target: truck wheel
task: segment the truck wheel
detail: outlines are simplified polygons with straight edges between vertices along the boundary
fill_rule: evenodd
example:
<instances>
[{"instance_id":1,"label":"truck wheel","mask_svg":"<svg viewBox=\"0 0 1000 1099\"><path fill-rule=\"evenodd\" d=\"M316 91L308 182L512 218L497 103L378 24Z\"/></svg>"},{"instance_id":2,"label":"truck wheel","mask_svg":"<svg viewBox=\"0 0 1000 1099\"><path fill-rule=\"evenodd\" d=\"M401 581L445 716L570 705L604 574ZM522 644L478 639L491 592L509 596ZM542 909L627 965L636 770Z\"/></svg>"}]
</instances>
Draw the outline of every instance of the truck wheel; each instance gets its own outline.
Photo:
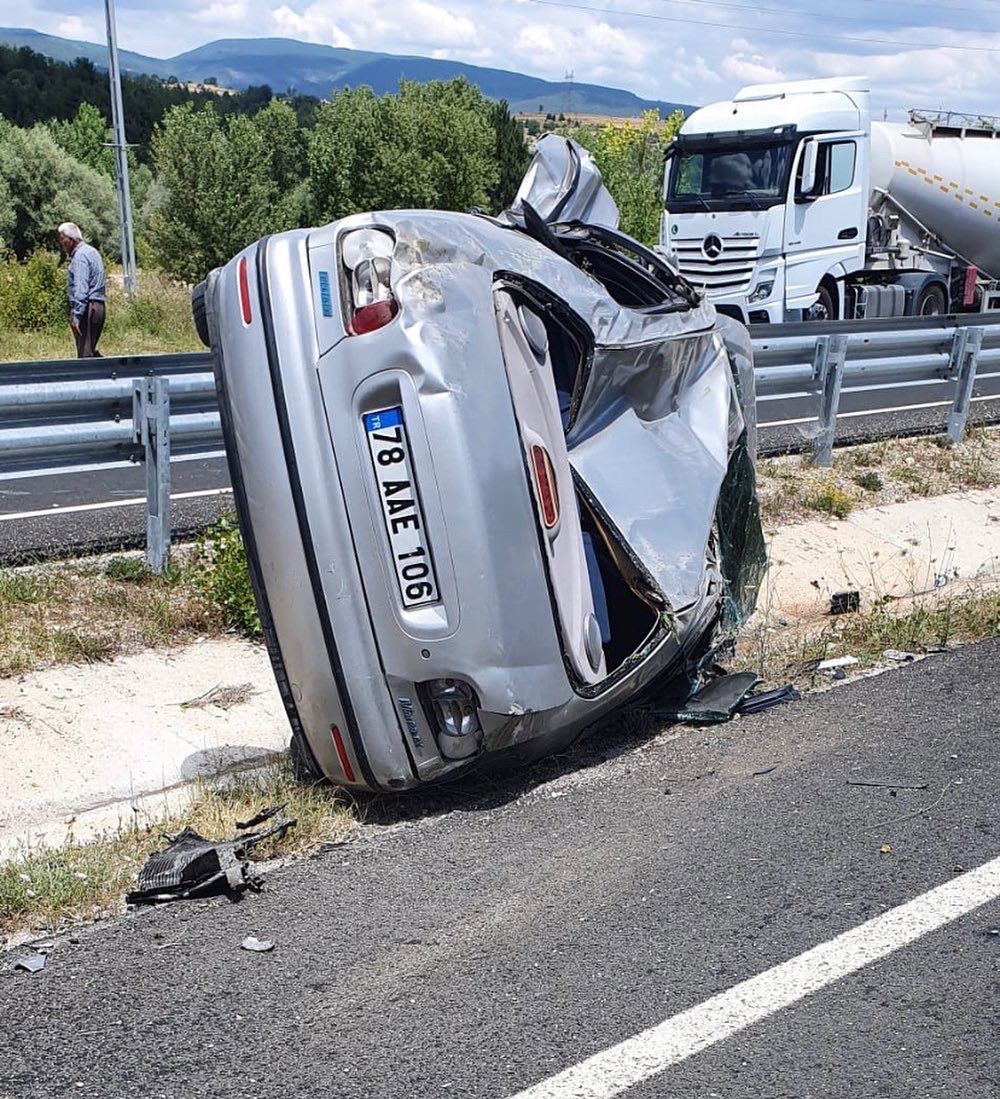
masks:
<instances>
[{"instance_id":1,"label":"truck wheel","mask_svg":"<svg viewBox=\"0 0 1000 1099\"><path fill-rule=\"evenodd\" d=\"M193 319L196 331L204 346L210 348L210 342L205 303L206 282L202 281L195 286L192 292L191 306Z\"/></svg>"},{"instance_id":2,"label":"truck wheel","mask_svg":"<svg viewBox=\"0 0 1000 1099\"><path fill-rule=\"evenodd\" d=\"M826 321L836 319L836 305L829 287L824 284L818 288L818 298L816 302L808 311L808 319L815 321Z\"/></svg>"},{"instance_id":3,"label":"truck wheel","mask_svg":"<svg viewBox=\"0 0 1000 1099\"><path fill-rule=\"evenodd\" d=\"M915 312L916 316L936 316L946 314L946 303L944 289L938 284L934 283L924 287L918 298Z\"/></svg>"}]
</instances>

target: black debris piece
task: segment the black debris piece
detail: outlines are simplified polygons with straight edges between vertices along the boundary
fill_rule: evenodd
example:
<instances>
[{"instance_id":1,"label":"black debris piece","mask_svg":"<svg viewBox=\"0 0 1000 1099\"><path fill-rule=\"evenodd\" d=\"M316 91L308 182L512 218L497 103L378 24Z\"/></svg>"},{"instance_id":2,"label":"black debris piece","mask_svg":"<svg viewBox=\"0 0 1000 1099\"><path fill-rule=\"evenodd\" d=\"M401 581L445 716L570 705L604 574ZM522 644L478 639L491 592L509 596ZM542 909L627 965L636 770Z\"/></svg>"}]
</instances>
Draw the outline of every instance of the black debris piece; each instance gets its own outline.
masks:
<instances>
[{"instance_id":1,"label":"black debris piece","mask_svg":"<svg viewBox=\"0 0 1000 1099\"><path fill-rule=\"evenodd\" d=\"M46 961L46 955L41 953L37 953L25 957L16 962L14 968L24 970L30 973L35 973L40 971L45 967Z\"/></svg>"},{"instance_id":2,"label":"black debris piece","mask_svg":"<svg viewBox=\"0 0 1000 1099\"><path fill-rule=\"evenodd\" d=\"M127 904L152 904L226 892L234 899L246 888L257 890L262 886L260 879L250 874L246 859L250 851L265 839L283 834L296 823L293 818L281 818L268 828L257 832L246 832L231 840L211 842L189 827L172 836L167 835L168 848L153 854L139 872L136 889L126 895Z\"/></svg>"},{"instance_id":3,"label":"black debris piece","mask_svg":"<svg viewBox=\"0 0 1000 1099\"><path fill-rule=\"evenodd\" d=\"M725 722L731 718L744 698L759 680L755 673L741 672L720 677L713 680L687 699L667 698L653 700L653 712L658 717L674 721L709 724Z\"/></svg>"},{"instance_id":4,"label":"black debris piece","mask_svg":"<svg viewBox=\"0 0 1000 1099\"><path fill-rule=\"evenodd\" d=\"M1000 942L1000 925L992 925L974 930L974 934L990 938L996 939Z\"/></svg>"},{"instance_id":5,"label":"black debris piece","mask_svg":"<svg viewBox=\"0 0 1000 1099\"><path fill-rule=\"evenodd\" d=\"M761 777L769 774L775 771L778 765L772 765L772 766L753 772L753 777Z\"/></svg>"},{"instance_id":6,"label":"black debris piece","mask_svg":"<svg viewBox=\"0 0 1000 1099\"><path fill-rule=\"evenodd\" d=\"M830 610L830 615L837 615L856 612L860 610L860 592L856 590L837 591L831 595Z\"/></svg>"},{"instance_id":7,"label":"black debris piece","mask_svg":"<svg viewBox=\"0 0 1000 1099\"><path fill-rule=\"evenodd\" d=\"M917 785L912 785L880 781L852 780L846 780L846 784L850 786L884 788L894 790L906 790L923 791L929 789L929 784L925 783Z\"/></svg>"},{"instance_id":8,"label":"black debris piece","mask_svg":"<svg viewBox=\"0 0 1000 1099\"><path fill-rule=\"evenodd\" d=\"M790 684L783 687L747 696L737 706L735 712L742 715L749 714L755 714L785 703L801 700L801 693Z\"/></svg>"},{"instance_id":9,"label":"black debris piece","mask_svg":"<svg viewBox=\"0 0 1000 1099\"><path fill-rule=\"evenodd\" d=\"M254 936L247 936L241 943L242 948L249 951L262 953L271 951L274 947L274 942L270 940L263 940L259 939Z\"/></svg>"},{"instance_id":10,"label":"black debris piece","mask_svg":"<svg viewBox=\"0 0 1000 1099\"><path fill-rule=\"evenodd\" d=\"M285 809L286 803L266 808L261 810L246 821L236 821L236 828L242 830L250 829L258 826L278 815Z\"/></svg>"}]
</instances>

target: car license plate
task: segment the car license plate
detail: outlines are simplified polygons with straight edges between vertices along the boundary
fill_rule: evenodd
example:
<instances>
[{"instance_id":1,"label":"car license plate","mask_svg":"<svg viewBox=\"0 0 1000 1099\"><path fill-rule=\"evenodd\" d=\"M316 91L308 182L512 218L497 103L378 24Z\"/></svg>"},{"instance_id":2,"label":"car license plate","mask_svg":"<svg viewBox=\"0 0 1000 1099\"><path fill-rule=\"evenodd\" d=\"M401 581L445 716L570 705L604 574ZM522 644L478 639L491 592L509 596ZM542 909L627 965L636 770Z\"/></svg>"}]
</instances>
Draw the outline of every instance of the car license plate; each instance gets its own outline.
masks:
<instances>
[{"instance_id":1,"label":"car license plate","mask_svg":"<svg viewBox=\"0 0 1000 1099\"><path fill-rule=\"evenodd\" d=\"M402 408L395 407L363 415L363 421L368 440L380 501L403 606L408 609L440 601L433 563L427 537L425 520L412 471Z\"/></svg>"}]
</instances>

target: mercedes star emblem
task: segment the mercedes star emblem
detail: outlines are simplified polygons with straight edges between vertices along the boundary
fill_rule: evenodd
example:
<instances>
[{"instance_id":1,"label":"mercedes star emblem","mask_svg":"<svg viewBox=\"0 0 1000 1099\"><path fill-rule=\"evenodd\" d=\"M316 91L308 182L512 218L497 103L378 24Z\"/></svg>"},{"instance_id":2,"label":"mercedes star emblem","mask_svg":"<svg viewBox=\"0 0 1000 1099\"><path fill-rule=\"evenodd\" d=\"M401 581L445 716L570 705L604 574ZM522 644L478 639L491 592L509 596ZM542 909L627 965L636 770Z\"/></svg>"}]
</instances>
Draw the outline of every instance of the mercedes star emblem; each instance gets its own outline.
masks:
<instances>
[{"instance_id":1,"label":"mercedes star emblem","mask_svg":"<svg viewBox=\"0 0 1000 1099\"><path fill-rule=\"evenodd\" d=\"M715 234L710 234L705 237L702 247L704 255L711 260L718 258L723 253L723 244L721 238Z\"/></svg>"}]
</instances>

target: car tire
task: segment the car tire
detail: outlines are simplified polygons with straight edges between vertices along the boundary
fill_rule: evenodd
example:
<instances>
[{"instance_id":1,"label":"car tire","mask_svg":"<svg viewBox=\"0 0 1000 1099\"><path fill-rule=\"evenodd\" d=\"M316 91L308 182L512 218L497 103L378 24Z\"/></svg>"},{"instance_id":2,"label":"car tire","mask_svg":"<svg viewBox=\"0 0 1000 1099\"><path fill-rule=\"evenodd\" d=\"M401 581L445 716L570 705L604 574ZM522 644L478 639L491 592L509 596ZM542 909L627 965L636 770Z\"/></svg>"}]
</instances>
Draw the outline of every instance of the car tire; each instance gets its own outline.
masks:
<instances>
[{"instance_id":1,"label":"car tire","mask_svg":"<svg viewBox=\"0 0 1000 1099\"><path fill-rule=\"evenodd\" d=\"M947 311L947 306L944 288L939 283L932 283L923 287L918 297L915 310L915 316L937 316L944 315Z\"/></svg>"},{"instance_id":2,"label":"car tire","mask_svg":"<svg viewBox=\"0 0 1000 1099\"><path fill-rule=\"evenodd\" d=\"M191 303L192 318L199 338L205 347L211 348L206 311L206 303L205 299L206 289L206 282L202 281L195 286L192 292Z\"/></svg>"}]
</instances>

